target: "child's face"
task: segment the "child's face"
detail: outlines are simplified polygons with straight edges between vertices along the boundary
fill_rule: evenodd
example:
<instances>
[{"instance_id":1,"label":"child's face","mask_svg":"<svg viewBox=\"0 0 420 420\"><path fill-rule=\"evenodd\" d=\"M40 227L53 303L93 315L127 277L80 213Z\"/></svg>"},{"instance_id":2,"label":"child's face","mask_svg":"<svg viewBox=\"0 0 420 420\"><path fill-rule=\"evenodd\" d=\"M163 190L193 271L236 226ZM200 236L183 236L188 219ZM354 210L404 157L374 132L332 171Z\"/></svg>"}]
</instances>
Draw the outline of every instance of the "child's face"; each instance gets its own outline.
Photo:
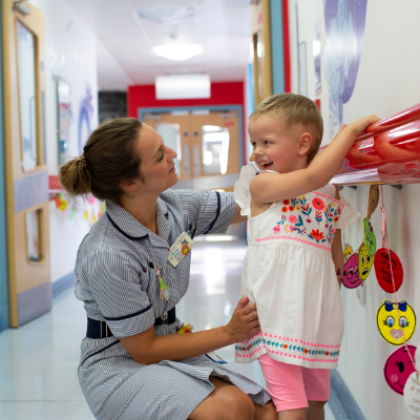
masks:
<instances>
[{"instance_id":1,"label":"child's face","mask_svg":"<svg viewBox=\"0 0 420 420\"><path fill-rule=\"evenodd\" d=\"M254 160L260 169L269 169L281 173L286 173L297 169L296 165L299 160L298 149L299 145L298 140L293 134L293 130L285 128L281 120L279 121L268 115L262 115L255 118L250 119L248 127L251 143L253 147L253 156Z\"/></svg>"}]
</instances>

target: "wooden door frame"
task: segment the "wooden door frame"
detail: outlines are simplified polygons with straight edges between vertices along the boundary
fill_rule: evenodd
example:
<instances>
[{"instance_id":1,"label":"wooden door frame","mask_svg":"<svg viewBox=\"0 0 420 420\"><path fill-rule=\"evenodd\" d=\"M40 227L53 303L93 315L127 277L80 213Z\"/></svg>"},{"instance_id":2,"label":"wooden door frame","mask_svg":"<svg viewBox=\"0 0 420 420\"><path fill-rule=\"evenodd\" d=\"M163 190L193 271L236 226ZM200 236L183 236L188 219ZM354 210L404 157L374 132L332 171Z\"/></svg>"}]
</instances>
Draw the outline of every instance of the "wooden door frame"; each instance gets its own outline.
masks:
<instances>
[{"instance_id":1,"label":"wooden door frame","mask_svg":"<svg viewBox=\"0 0 420 420\"><path fill-rule=\"evenodd\" d=\"M180 111L186 111L190 112L204 110L220 112L225 111L227 112L236 111L238 115L239 137L239 159L240 169L244 164L245 159L244 154L244 150L246 150L246 140L244 136L243 115L243 105L210 105L208 106L200 106L194 107L190 106L182 107L164 107L142 108L138 108L138 119L143 122L144 118L144 115L150 113L159 114L170 113Z\"/></svg>"},{"instance_id":2,"label":"wooden door frame","mask_svg":"<svg viewBox=\"0 0 420 420\"><path fill-rule=\"evenodd\" d=\"M6 221L6 195L5 172L5 155L4 150L5 146L3 114L3 59L2 36L2 31L0 31L0 98L2 99L0 102L0 332L9 327L9 309L8 274L7 238ZM0 23L2 20L2 9L0 6Z\"/></svg>"}]
</instances>

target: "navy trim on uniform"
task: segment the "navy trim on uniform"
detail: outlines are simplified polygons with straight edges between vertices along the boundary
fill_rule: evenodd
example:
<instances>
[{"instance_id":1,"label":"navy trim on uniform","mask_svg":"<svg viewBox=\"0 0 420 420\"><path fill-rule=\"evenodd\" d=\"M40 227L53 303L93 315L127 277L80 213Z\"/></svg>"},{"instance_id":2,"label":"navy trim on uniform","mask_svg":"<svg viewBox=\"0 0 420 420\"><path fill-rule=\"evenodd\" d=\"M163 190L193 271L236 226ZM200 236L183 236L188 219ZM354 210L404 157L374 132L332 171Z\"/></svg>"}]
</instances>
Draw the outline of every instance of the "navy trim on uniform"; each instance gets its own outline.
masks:
<instances>
[{"instance_id":1,"label":"navy trim on uniform","mask_svg":"<svg viewBox=\"0 0 420 420\"><path fill-rule=\"evenodd\" d=\"M217 199L218 206L216 215L210 226L210 228L203 234L206 234L212 230L220 214L221 202L220 197L220 193L216 191Z\"/></svg>"},{"instance_id":2,"label":"navy trim on uniform","mask_svg":"<svg viewBox=\"0 0 420 420\"><path fill-rule=\"evenodd\" d=\"M108 218L115 228L121 233L128 238L134 240L143 239L148 237L148 234L145 235L141 237L134 237L129 235L119 228L119 227L112 219L108 213L107 211L106 214Z\"/></svg>"},{"instance_id":3,"label":"navy trim on uniform","mask_svg":"<svg viewBox=\"0 0 420 420\"><path fill-rule=\"evenodd\" d=\"M120 342L118 338L116 341L107 346L92 354L85 358L81 363L82 366L89 358L94 356L98 354L111 347Z\"/></svg>"},{"instance_id":4,"label":"navy trim on uniform","mask_svg":"<svg viewBox=\"0 0 420 420\"><path fill-rule=\"evenodd\" d=\"M115 321L122 320L134 317L146 312L151 308L151 303L149 306L142 310L138 312L124 316L112 318L103 316L105 317L103 318L110 321Z\"/></svg>"}]
</instances>

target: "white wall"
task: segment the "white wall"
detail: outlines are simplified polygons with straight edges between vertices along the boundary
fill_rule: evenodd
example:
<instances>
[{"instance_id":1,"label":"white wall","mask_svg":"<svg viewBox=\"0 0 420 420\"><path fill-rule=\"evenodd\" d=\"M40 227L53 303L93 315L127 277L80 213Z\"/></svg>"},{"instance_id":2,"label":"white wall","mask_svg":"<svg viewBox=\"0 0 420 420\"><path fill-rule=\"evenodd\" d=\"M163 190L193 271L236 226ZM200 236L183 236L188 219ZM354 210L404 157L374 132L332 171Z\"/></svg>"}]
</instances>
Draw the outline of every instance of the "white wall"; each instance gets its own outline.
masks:
<instances>
[{"instance_id":1,"label":"white wall","mask_svg":"<svg viewBox=\"0 0 420 420\"><path fill-rule=\"evenodd\" d=\"M420 12L420 2L413 0L398 2L387 0L368 0L366 24L362 54L354 92L350 100L343 108L343 123L348 123L367 114L374 113L383 118L393 115L420 102L420 29L418 23ZM342 292L345 320L345 332L339 366L339 372L352 392L365 416L369 420L396 418L406 420L411 418L405 409L402 397L390 390L383 377L383 367L387 357L397 348L384 342L380 336L376 324L376 311L383 301L392 297L379 288L373 270L365 283L366 303L361 303L356 296L356 291L343 288ZM398 191L388 186L384 187L386 209L391 248L398 254L403 264L405 276L404 283L397 295L399 300L406 298L420 316L420 260L417 256L420 252L420 228L418 220L420 201L420 185L404 185L403 190ZM312 51L315 23L319 19L321 23L322 59L321 64L322 85L321 104L325 127L323 144L328 144L331 140L329 133L329 101L325 68L325 29L323 0L290 0L289 11L291 33L292 81L293 92L297 92L297 60L295 6L298 2L299 18L299 39L307 42L307 62L308 96L315 99L314 62ZM365 217L369 186L362 186L356 191L346 188L341 192ZM360 220L347 229L348 239L353 248L358 248L362 240L362 227ZM379 208L372 218L373 227L380 245L381 221ZM410 341L412 345L418 345L420 337L419 328Z\"/></svg>"},{"instance_id":2,"label":"white wall","mask_svg":"<svg viewBox=\"0 0 420 420\"><path fill-rule=\"evenodd\" d=\"M90 130L96 129L98 123L97 84L96 37L65 4L62 0L33 0L29 2L44 13L45 21L46 56L46 118L47 159L49 175L57 175L59 167L58 160L57 119L56 77L60 77L66 80L70 85L72 115L70 129L69 156L79 156L79 139L78 132L80 107L82 102L90 93L91 97ZM51 203L50 210L51 277L53 282L59 279L73 271L77 250L82 239L88 231L92 220L84 220L84 208L91 210L91 206L78 202L74 218L70 218L70 213L66 211L62 212ZM88 133L85 125L82 131L82 142L86 141Z\"/></svg>"}]
</instances>

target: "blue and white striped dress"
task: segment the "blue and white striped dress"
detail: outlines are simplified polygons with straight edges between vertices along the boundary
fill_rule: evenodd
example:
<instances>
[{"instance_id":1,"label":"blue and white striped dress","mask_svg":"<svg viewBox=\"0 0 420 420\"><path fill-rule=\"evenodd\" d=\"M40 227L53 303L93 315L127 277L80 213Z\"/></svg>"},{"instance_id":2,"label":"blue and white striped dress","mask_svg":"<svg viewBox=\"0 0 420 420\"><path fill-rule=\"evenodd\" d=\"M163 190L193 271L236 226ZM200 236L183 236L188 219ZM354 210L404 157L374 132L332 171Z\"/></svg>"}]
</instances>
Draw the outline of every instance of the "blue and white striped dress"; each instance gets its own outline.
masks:
<instances>
[{"instance_id":1,"label":"blue and white striped dress","mask_svg":"<svg viewBox=\"0 0 420 420\"><path fill-rule=\"evenodd\" d=\"M214 389L209 376L217 377L235 385L248 394L255 403L263 405L270 399L269 394L261 387L250 380L219 365L202 356L178 362L167 360L151 365L142 365L133 360L117 338L139 334L154 325L155 320L174 307L186 292L189 284L191 252L174 269L167 259L169 248L183 232L187 232L195 222L197 235L205 233L224 233L232 220L236 210L233 194L184 190L166 190L157 200L157 223L159 236L142 226L137 220L121 207L111 202L106 202L107 211L91 229L79 248L75 269L75 292L78 299L83 300L88 318L107 322L114 336L100 339L83 338L81 349L81 357L78 373L80 384L91 411L97 419L152 420L186 420L191 413ZM171 292L168 302L161 301L160 288L155 271L157 266L162 266L162 275ZM155 335L175 334L180 320L176 320L173 324L155 326Z\"/></svg>"}]
</instances>

